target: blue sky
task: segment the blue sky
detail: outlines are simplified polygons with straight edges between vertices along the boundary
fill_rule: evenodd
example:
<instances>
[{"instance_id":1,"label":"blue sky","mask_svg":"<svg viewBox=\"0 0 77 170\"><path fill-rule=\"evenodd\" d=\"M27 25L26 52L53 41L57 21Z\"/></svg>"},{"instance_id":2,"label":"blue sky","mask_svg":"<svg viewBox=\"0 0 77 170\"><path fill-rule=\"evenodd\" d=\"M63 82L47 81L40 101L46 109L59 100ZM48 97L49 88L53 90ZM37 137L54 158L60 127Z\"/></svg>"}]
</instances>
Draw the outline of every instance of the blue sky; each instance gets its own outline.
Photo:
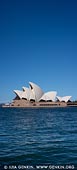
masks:
<instances>
[{"instance_id":1,"label":"blue sky","mask_svg":"<svg viewBox=\"0 0 77 170\"><path fill-rule=\"evenodd\" d=\"M10 0L4 0L0 2L0 102L4 102L11 101L15 96L13 92L14 89L22 89L22 86L28 86L28 82L31 81L39 85L45 92L51 90L57 90L58 95L62 96L67 95L72 95L72 100L77 100L77 1L75 0Z\"/></svg>"}]
</instances>

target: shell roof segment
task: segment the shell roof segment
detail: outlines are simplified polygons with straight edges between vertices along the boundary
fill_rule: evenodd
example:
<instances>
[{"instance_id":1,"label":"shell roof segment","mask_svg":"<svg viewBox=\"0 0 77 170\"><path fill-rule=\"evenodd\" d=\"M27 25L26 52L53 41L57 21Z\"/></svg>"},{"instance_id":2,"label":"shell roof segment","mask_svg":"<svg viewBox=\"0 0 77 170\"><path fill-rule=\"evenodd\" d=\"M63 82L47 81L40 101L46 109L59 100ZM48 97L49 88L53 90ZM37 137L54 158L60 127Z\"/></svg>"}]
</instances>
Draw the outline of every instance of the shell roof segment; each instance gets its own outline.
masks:
<instances>
[{"instance_id":1,"label":"shell roof segment","mask_svg":"<svg viewBox=\"0 0 77 170\"><path fill-rule=\"evenodd\" d=\"M65 97L56 96L59 101L62 102L63 101L68 102L71 98L73 96L63 96Z\"/></svg>"},{"instance_id":2,"label":"shell roof segment","mask_svg":"<svg viewBox=\"0 0 77 170\"><path fill-rule=\"evenodd\" d=\"M51 91L44 93L42 89L36 84L32 82L29 82L29 86L31 87L27 88L29 87L22 87L23 90L14 90L14 92L21 100L23 98L29 100L35 100L37 102L42 100L49 101L49 100L54 101L56 100L56 98L61 102L63 101L68 102L72 96L63 96L65 97L56 96L57 94L57 92L55 91Z\"/></svg>"},{"instance_id":3,"label":"shell roof segment","mask_svg":"<svg viewBox=\"0 0 77 170\"><path fill-rule=\"evenodd\" d=\"M54 101L55 101L57 92L55 91L52 91L48 92L44 93L44 94L41 98L40 100L49 101L49 100Z\"/></svg>"},{"instance_id":4,"label":"shell roof segment","mask_svg":"<svg viewBox=\"0 0 77 170\"><path fill-rule=\"evenodd\" d=\"M39 100L42 96L44 93L40 87L34 83L30 82L29 81L30 88L32 92L31 94L33 94L33 96L35 99L35 101L39 101ZM30 98L31 100L31 97Z\"/></svg>"}]
</instances>

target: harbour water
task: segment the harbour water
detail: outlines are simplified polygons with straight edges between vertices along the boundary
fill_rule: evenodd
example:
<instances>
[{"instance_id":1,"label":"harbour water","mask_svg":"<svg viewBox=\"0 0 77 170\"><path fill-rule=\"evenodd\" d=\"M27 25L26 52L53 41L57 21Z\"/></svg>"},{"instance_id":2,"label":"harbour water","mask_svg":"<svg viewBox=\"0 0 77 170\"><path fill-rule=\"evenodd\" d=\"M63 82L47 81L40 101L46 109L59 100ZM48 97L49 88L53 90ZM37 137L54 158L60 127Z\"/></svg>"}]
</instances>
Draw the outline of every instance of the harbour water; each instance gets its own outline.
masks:
<instances>
[{"instance_id":1,"label":"harbour water","mask_svg":"<svg viewBox=\"0 0 77 170\"><path fill-rule=\"evenodd\" d=\"M37 108L33 109L17 108L0 108L0 170L7 169L60 169L76 169L77 165L77 107L66 107L64 108ZM42 166L48 166L43 168Z\"/></svg>"}]
</instances>

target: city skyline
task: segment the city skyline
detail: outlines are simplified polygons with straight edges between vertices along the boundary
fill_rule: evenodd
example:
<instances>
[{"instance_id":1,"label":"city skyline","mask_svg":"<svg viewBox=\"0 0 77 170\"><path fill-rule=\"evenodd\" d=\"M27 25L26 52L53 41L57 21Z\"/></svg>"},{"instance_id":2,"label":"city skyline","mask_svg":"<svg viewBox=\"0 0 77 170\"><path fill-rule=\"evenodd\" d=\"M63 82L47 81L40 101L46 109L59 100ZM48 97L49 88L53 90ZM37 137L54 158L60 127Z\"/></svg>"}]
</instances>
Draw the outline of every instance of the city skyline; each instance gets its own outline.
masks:
<instances>
[{"instance_id":1,"label":"city skyline","mask_svg":"<svg viewBox=\"0 0 77 170\"><path fill-rule=\"evenodd\" d=\"M71 1L67 0L62 0L64 1L58 0L39 0L35 1L19 0L4 0L0 2L0 21L1 25L0 30L0 58L1 56L0 65L0 102L8 102L12 100L15 96L12 90L17 89L21 90L21 87L26 85L26 83L28 87L28 82L31 81L41 86L44 91L57 91L59 96L63 96L70 95L72 96L72 100L77 100L77 81L76 77L77 69L77 29L77 2L72 0Z\"/></svg>"}]
</instances>

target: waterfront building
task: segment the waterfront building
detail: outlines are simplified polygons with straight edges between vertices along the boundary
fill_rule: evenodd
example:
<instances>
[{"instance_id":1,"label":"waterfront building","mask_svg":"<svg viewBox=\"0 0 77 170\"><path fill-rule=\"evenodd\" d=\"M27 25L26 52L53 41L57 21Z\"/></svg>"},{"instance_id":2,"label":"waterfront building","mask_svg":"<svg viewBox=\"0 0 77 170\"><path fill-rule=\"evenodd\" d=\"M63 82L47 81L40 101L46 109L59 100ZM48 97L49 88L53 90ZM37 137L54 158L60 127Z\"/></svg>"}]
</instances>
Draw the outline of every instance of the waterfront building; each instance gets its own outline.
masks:
<instances>
[{"instance_id":1,"label":"waterfront building","mask_svg":"<svg viewBox=\"0 0 77 170\"><path fill-rule=\"evenodd\" d=\"M29 82L29 88L25 87L22 87L23 90L22 91L20 90L14 90L15 95L16 93L16 98L23 99L31 101L39 102L40 101L55 101L56 99L57 92L55 91L51 91L44 93L43 91L39 86L32 82Z\"/></svg>"},{"instance_id":2,"label":"waterfront building","mask_svg":"<svg viewBox=\"0 0 77 170\"><path fill-rule=\"evenodd\" d=\"M22 90L14 90L14 92L16 95L15 99L8 105L4 104L6 105L3 105L3 107L23 107L30 108L34 107L32 108L45 107L64 107L69 106L67 105L71 103L67 102L71 100L69 99L73 96L65 96L63 97L57 96L56 97L57 93L56 91L52 91L44 92L39 86L32 82L29 82L29 88L27 87L22 87Z\"/></svg>"}]
</instances>

